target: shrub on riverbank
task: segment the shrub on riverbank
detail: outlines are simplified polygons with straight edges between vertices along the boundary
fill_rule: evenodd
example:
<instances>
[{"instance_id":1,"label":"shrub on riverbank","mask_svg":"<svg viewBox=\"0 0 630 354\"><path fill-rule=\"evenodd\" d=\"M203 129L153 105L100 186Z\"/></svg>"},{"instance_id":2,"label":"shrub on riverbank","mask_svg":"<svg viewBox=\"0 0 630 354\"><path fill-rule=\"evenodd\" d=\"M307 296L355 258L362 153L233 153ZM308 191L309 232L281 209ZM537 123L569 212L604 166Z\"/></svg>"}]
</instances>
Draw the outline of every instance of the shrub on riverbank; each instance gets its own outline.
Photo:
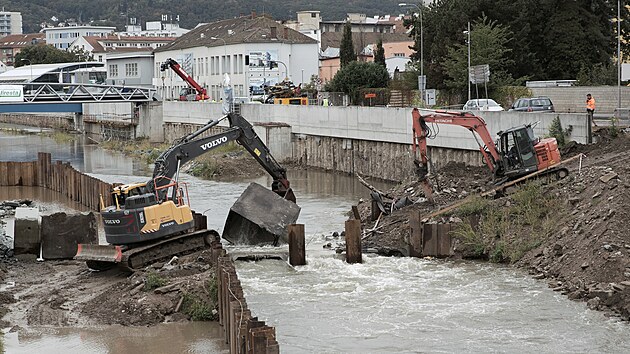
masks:
<instances>
[{"instance_id":1,"label":"shrub on riverbank","mask_svg":"<svg viewBox=\"0 0 630 354\"><path fill-rule=\"evenodd\" d=\"M169 144L161 144L151 143L146 137L129 141L113 140L101 142L99 146L104 149L109 150L116 151L128 156L145 161L147 163L154 163L158 156L169 147Z\"/></svg>"},{"instance_id":2,"label":"shrub on riverbank","mask_svg":"<svg viewBox=\"0 0 630 354\"><path fill-rule=\"evenodd\" d=\"M493 262L516 262L527 252L539 246L556 232L556 222L561 215L566 212L566 206L553 196L545 191L545 186L538 182L531 182L522 186L507 198L492 201L478 197L472 199L457 210L454 214L463 217L474 216L479 218L479 224L475 227L466 222L461 223L452 234L457 241L456 251L466 258L478 258L487 259Z\"/></svg>"}]
</instances>

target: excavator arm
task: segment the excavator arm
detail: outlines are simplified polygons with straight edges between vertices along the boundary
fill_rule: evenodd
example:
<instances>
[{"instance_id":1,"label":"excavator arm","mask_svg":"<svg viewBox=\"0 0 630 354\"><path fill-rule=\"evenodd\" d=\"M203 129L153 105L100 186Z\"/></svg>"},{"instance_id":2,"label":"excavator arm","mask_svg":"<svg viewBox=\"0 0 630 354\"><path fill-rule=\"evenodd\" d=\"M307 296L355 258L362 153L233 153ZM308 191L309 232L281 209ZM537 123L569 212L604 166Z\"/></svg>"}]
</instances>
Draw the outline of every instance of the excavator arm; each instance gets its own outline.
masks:
<instances>
[{"instance_id":1,"label":"excavator arm","mask_svg":"<svg viewBox=\"0 0 630 354\"><path fill-rule=\"evenodd\" d=\"M419 167L420 172L428 173L427 139L434 137L428 125L429 124L444 124L461 126L471 131L477 142L485 162L489 169L493 172L500 168L501 162L501 157L483 119L468 112L436 111L433 113L423 116L417 108L414 108L412 112L413 128L413 141L412 148L414 153L416 165Z\"/></svg>"},{"instance_id":2,"label":"excavator arm","mask_svg":"<svg viewBox=\"0 0 630 354\"><path fill-rule=\"evenodd\" d=\"M161 64L160 69L161 71L165 71L167 68L171 68L176 74L190 86L196 90L197 94L199 100L205 100L207 97L207 90L198 84L181 66L178 62L171 58L168 58L165 62Z\"/></svg>"},{"instance_id":3,"label":"excavator arm","mask_svg":"<svg viewBox=\"0 0 630 354\"><path fill-rule=\"evenodd\" d=\"M440 124L455 125L463 127L470 131L477 142L480 151L488 168L496 175L501 175L503 168L503 163L499 152L491 136L483 119L468 112L461 112L443 111L439 110L427 115L421 115L418 109L414 108L412 112L413 130L413 137L412 148L414 155L414 163L426 197L433 202L433 190L427 178L429 160L427 154L427 139L434 138L435 136L434 132L429 128L429 124Z\"/></svg>"},{"instance_id":4,"label":"excavator arm","mask_svg":"<svg viewBox=\"0 0 630 354\"><path fill-rule=\"evenodd\" d=\"M272 190L284 198L295 202L295 196L290 188L290 184L286 176L286 171L274 158L267 147L258 136L249 122L239 114L231 112L226 116L218 120L213 120L198 130L178 140L156 160L153 175L153 180L156 184L153 188L168 184L170 180L176 175L182 165L191 160L231 141L236 141L246 149L267 172L273 177ZM226 131L207 137L197 138L202 134L226 118L231 126Z\"/></svg>"}]
</instances>

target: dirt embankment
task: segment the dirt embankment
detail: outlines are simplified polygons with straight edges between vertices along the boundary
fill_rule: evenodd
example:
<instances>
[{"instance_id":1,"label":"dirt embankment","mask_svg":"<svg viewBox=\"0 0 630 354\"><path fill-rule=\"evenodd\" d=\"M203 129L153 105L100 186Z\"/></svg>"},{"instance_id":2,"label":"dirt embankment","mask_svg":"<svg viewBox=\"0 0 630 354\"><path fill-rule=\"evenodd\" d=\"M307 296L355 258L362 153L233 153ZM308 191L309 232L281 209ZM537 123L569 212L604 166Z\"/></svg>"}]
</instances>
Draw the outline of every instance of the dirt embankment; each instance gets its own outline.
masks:
<instances>
[{"instance_id":1,"label":"dirt embankment","mask_svg":"<svg viewBox=\"0 0 630 354\"><path fill-rule=\"evenodd\" d=\"M603 129L599 134L599 143L592 145L573 145L563 152L564 159L583 152L587 157L569 164L570 176L559 181L536 182L514 188L505 197L486 199L470 195L492 188L490 173L484 169L475 169L453 164L438 172L437 195L437 206L423 202L421 188L416 182L407 183L387 193L398 198L407 196L418 203L395 211L390 215L382 216L378 223L370 220L365 225L364 246L385 255L405 255L408 249L409 215L418 212L425 215L458 201L466 200L463 206L453 211L434 218L433 222L453 222L459 225L452 234L454 238L454 257L484 259L496 262L510 263L528 270L536 278L547 279L549 286L575 300L587 301L589 307L617 314L630 321L630 235L627 231L630 212L630 139L627 135L611 137ZM369 220L369 203L360 205L362 220ZM466 222L472 215L480 222L473 226Z\"/></svg>"},{"instance_id":2,"label":"dirt embankment","mask_svg":"<svg viewBox=\"0 0 630 354\"><path fill-rule=\"evenodd\" d=\"M147 269L130 274L114 269L103 272L93 272L87 269L85 263L76 261L51 261L37 262L34 257L19 256L3 263L4 282L10 286L0 294L0 303L10 309L3 319L3 326L86 326L114 324L144 326L167 322L195 320L216 320L216 290L215 271L210 262L210 251L208 250L173 259L170 264L155 264Z\"/></svg>"}]
</instances>

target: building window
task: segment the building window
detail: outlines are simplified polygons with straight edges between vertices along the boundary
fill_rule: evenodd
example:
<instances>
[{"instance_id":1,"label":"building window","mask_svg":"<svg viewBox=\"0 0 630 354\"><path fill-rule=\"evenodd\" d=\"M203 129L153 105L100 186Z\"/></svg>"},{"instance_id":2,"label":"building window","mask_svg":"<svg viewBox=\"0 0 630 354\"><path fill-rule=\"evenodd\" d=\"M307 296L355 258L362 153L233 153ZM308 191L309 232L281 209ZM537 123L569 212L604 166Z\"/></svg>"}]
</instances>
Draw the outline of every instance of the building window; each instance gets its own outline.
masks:
<instances>
[{"instance_id":1,"label":"building window","mask_svg":"<svg viewBox=\"0 0 630 354\"><path fill-rule=\"evenodd\" d=\"M208 76L209 75L208 68L208 57L205 57L205 68L204 73L205 71L205 76Z\"/></svg>"},{"instance_id":2,"label":"building window","mask_svg":"<svg viewBox=\"0 0 630 354\"><path fill-rule=\"evenodd\" d=\"M136 63L129 63L125 64L125 76L128 77L133 77L138 76L138 64Z\"/></svg>"},{"instance_id":3,"label":"building window","mask_svg":"<svg viewBox=\"0 0 630 354\"><path fill-rule=\"evenodd\" d=\"M117 77L118 75L118 65L114 64L110 64L109 67L110 77Z\"/></svg>"},{"instance_id":4,"label":"building window","mask_svg":"<svg viewBox=\"0 0 630 354\"><path fill-rule=\"evenodd\" d=\"M316 18L316 13L311 13L311 18Z\"/></svg>"}]
</instances>

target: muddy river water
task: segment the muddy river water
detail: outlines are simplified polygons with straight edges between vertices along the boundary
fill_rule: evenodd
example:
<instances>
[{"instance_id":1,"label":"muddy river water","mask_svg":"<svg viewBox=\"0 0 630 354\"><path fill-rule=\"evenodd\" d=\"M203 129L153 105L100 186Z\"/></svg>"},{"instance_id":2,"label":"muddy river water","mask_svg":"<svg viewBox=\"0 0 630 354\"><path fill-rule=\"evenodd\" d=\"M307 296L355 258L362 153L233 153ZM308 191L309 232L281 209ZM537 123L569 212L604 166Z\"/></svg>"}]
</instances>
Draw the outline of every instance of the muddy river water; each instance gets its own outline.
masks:
<instances>
[{"instance_id":1,"label":"muddy river water","mask_svg":"<svg viewBox=\"0 0 630 354\"><path fill-rule=\"evenodd\" d=\"M333 252L322 247L325 243L338 241L330 236L333 231L341 231L351 205L367 195L366 189L350 177L319 172L293 171L289 176L302 210L299 222L305 224L307 243L307 265L293 269L283 261L238 262L237 268L251 311L276 329L282 353L490 352L630 352L630 325L587 309L585 304L570 301L520 270L491 264L406 258L393 258L365 255L363 264L349 265ZM99 328L29 328L13 333L5 333L6 353L205 353L228 352L219 339L217 323L190 323L186 324L165 324L155 327L126 328L110 326ZM71 162L75 167L109 182L143 181L150 171L130 159L78 142L57 142L49 138L30 135L17 135L0 132L0 160L35 160L38 151L52 152L53 158ZM207 214L209 226L220 231L230 206L250 181L218 182L182 176L190 184L191 204L195 210ZM53 209L76 208L55 195L36 189L0 188L0 200L16 198L16 193L37 200ZM259 178L257 182L268 185L269 178Z\"/></svg>"}]
</instances>

